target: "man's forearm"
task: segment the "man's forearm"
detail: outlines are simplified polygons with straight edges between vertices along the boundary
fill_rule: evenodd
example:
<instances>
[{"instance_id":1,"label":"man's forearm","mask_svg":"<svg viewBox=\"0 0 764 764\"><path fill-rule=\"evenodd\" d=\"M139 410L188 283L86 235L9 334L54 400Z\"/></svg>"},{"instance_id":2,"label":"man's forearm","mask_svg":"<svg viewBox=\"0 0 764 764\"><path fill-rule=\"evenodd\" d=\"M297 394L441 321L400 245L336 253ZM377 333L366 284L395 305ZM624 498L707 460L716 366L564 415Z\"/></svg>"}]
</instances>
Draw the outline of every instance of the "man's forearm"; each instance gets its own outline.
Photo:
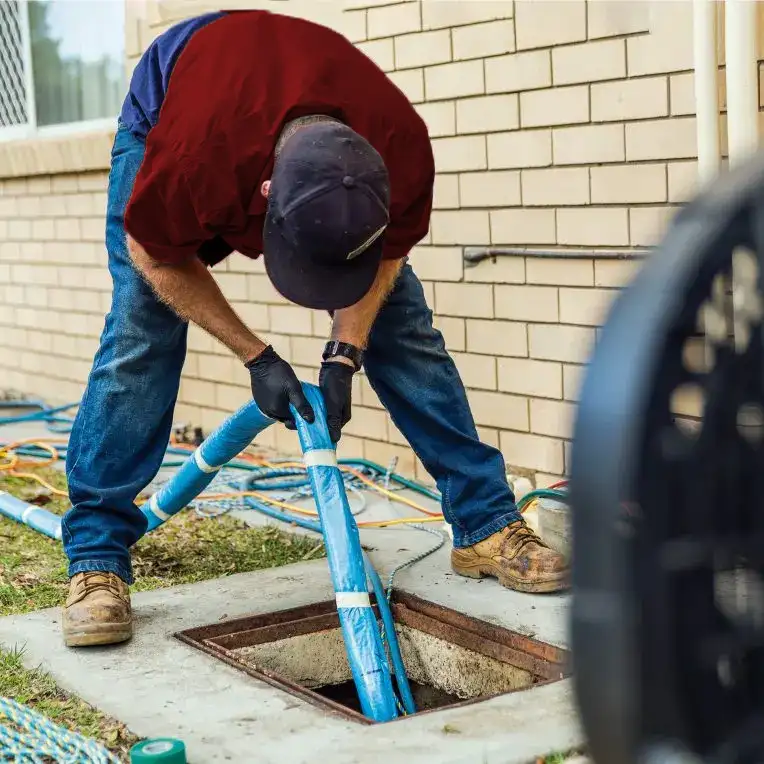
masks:
<instances>
[{"instance_id":1,"label":"man's forearm","mask_svg":"<svg viewBox=\"0 0 764 764\"><path fill-rule=\"evenodd\" d=\"M196 258L181 264L165 265L155 262L136 241L128 236L128 246L132 261L148 282L159 299L166 304L182 319L197 324L226 346L245 363L261 353L266 346L240 319L222 293L215 280L201 261Z\"/></svg>"},{"instance_id":2,"label":"man's forearm","mask_svg":"<svg viewBox=\"0 0 764 764\"><path fill-rule=\"evenodd\" d=\"M377 315L394 286L403 264L403 260L383 260L372 288L359 302L352 306L335 312L332 333L332 339L348 343L360 348L365 348L372 326Z\"/></svg>"}]
</instances>

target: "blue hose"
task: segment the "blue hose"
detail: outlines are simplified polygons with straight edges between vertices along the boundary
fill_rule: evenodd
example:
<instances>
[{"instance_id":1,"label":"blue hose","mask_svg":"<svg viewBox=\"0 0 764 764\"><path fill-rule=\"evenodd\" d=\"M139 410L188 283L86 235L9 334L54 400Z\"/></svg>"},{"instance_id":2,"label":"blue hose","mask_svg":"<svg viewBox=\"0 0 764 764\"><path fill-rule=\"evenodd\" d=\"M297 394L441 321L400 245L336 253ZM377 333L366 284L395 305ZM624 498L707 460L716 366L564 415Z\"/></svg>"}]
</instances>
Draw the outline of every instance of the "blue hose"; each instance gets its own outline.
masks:
<instances>
[{"instance_id":1,"label":"blue hose","mask_svg":"<svg viewBox=\"0 0 764 764\"><path fill-rule=\"evenodd\" d=\"M244 500L246 505L259 512L274 519L313 531L317 533L323 533L322 528L320 524L300 517L282 512L252 497L245 497Z\"/></svg>"},{"instance_id":2,"label":"blue hose","mask_svg":"<svg viewBox=\"0 0 764 764\"><path fill-rule=\"evenodd\" d=\"M395 675L405 710L409 714L416 714L416 705L411 691L394 625L394 621L387 597L382 582L367 555L362 553L366 572L373 589L383 623ZM245 503L252 508L277 520L289 523L293 523L298 526L319 533L323 530L319 523L282 512L252 497L245 497Z\"/></svg>"},{"instance_id":3,"label":"blue hose","mask_svg":"<svg viewBox=\"0 0 764 764\"><path fill-rule=\"evenodd\" d=\"M405 710L409 714L416 714L416 705L411 691L402 656L389 603L381 581L377 573L367 555L363 552L364 565L374 591L376 600L383 623L395 675Z\"/></svg>"},{"instance_id":4,"label":"blue hose","mask_svg":"<svg viewBox=\"0 0 764 764\"><path fill-rule=\"evenodd\" d=\"M253 401L252 401L227 418L218 429L201 444L185 462L178 472L141 508L148 521L148 531L153 530L185 507L204 490L222 467L232 460L250 444L257 434L272 424L273 420L264 415Z\"/></svg>"},{"instance_id":5,"label":"blue hose","mask_svg":"<svg viewBox=\"0 0 764 764\"><path fill-rule=\"evenodd\" d=\"M370 600L358 528L351 514L342 476L338 467L335 449L329 435L323 398L318 387L305 384L303 389L316 415L314 424L308 425L293 408L305 464L311 483L323 531L327 558L334 587L337 607L351 669L364 715L378 722L389 721L399 716L390 672L379 628Z\"/></svg>"},{"instance_id":6,"label":"blue hose","mask_svg":"<svg viewBox=\"0 0 764 764\"><path fill-rule=\"evenodd\" d=\"M42 402L28 400L30 401L0 401L0 409L36 408L40 410L30 414L15 415L11 417L0 417L0 425L11 424L32 421L44 421L50 430L57 433L70 433L74 418L57 416L62 412L75 407L79 403L73 403L51 408Z\"/></svg>"},{"instance_id":7,"label":"blue hose","mask_svg":"<svg viewBox=\"0 0 764 764\"><path fill-rule=\"evenodd\" d=\"M60 540L62 536L61 525L61 517L45 509L23 501L5 492L0 491L0 515L4 515L20 523L25 525L42 534L56 540Z\"/></svg>"}]
</instances>

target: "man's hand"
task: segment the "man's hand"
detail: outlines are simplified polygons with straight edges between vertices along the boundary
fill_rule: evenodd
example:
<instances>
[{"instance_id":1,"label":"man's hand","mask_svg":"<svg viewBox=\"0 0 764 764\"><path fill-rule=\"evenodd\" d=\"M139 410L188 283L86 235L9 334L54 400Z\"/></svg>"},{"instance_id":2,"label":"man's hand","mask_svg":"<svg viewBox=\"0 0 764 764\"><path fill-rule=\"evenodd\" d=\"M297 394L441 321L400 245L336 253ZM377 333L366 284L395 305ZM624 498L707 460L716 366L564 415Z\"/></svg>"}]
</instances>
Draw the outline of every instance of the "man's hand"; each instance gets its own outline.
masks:
<instances>
[{"instance_id":1,"label":"man's hand","mask_svg":"<svg viewBox=\"0 0 764 764\"><path fill-rule=\"evenodd\" d=\"M322 364L319 376L319 386L325 402L328 426L330 437L333 443L337 443L340 439L342 429L351 418L352 379L355 371L353 364L337 359L327 361Z\"/></svg>"},{"instance_id":2,"label":"man's hand","mask_svg":"<svg viewBox=\"0 0 764 764\"><path fill-rule=\"evenodd\" d=\"M276 353L270 345L261 354L246 364L250 374L253 399L263 413L276 420L286 424L289 429L296 429L293 415L290 409L290 404L294 406L302 418L309 423L313 423L315 415L291 366Z\"/></svg>"},{"instance_id":3,"label":"man's hand","mask_svg":"<svg viewBox=\"0 0 764 764\"><path fill-rule=\"evenodd\" d=\"M355 305L335 312L333 318L332 339L348 343L358 348L365 349L370 331L378 313L394 286L403 264L403 260L382 260L375 281L368 293ZM319 385L325 401L330 437L334 443L339 441L342 429L351 417L351 399L352 379L355 369L352 361L343 357L329 358L322 366L319 377Z\"/></svg>"},{"instance_id":4,"label":"man's hand","mask_svg":"<svg viewBox=\"0 0 764 764\"><path fill-rule=\"evenodd\" d=\"M365 349L369 334L378 313L394 287L403 265L403 260L382 260L375 280L369 291L359 302L352 306L335 312L333 319L332 339L351 344L358 348Z\"/></svg>"}]
</instances>

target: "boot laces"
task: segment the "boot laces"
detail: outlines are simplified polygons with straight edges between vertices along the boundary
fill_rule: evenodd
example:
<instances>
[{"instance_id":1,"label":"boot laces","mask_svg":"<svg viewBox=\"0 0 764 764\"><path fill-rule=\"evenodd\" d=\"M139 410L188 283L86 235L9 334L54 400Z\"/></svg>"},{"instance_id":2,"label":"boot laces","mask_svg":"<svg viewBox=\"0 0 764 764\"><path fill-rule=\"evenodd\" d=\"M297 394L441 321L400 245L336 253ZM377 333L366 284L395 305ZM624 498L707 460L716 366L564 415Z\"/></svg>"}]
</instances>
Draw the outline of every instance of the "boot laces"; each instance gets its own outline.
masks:
<instances>
[{"instance_id":1,"label":"boot laces","mask_svg":"<svg viewBox=\"0 0 764 764\"><path fill-rule=\"evenodd\" d=\"M105 591L113 595L121 598L123 595L116 575L111 573L106 573L93 571L85 573L81 582L82 591L85 596L101 591Z\"/></svg>"},{"instance_id":2,"label":"boot laces","mask_svg":"<svg viewBox=\"0 0 764 764\"><path fill-rule=\"evenodd\" d=\"M516 553L521 551L530 544L544 545L542 539L523 521L518 521L506 527L503 532L504 540L502 547L510 547L513 552Z\"/></svg>"}]
</instances>

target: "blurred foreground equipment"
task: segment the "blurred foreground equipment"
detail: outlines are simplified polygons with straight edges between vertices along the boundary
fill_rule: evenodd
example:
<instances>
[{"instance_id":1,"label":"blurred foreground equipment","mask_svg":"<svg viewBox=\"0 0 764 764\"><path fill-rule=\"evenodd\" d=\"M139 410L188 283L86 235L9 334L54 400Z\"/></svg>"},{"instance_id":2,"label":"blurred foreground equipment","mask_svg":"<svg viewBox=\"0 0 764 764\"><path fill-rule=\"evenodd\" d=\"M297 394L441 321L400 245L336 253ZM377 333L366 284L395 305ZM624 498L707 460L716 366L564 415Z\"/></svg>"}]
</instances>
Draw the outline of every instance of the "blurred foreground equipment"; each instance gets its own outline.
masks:
<instances>
[{"instance_id":1,"label":"blurred foreground equipment","mask_svg":"<svg viewBox=\"0 0 764 764\"><path fill-rule=\"evenodd\" d=\"M762 347L764 220L764 159L758 157L743 168L720 178L674 218L661 244L616 301L602 333L585 380L575 426L570 492L573 521L573 597L572 642L578 703L596 764L758 764L764 761L764 359Z\"/></svg>"}]
</instances>

